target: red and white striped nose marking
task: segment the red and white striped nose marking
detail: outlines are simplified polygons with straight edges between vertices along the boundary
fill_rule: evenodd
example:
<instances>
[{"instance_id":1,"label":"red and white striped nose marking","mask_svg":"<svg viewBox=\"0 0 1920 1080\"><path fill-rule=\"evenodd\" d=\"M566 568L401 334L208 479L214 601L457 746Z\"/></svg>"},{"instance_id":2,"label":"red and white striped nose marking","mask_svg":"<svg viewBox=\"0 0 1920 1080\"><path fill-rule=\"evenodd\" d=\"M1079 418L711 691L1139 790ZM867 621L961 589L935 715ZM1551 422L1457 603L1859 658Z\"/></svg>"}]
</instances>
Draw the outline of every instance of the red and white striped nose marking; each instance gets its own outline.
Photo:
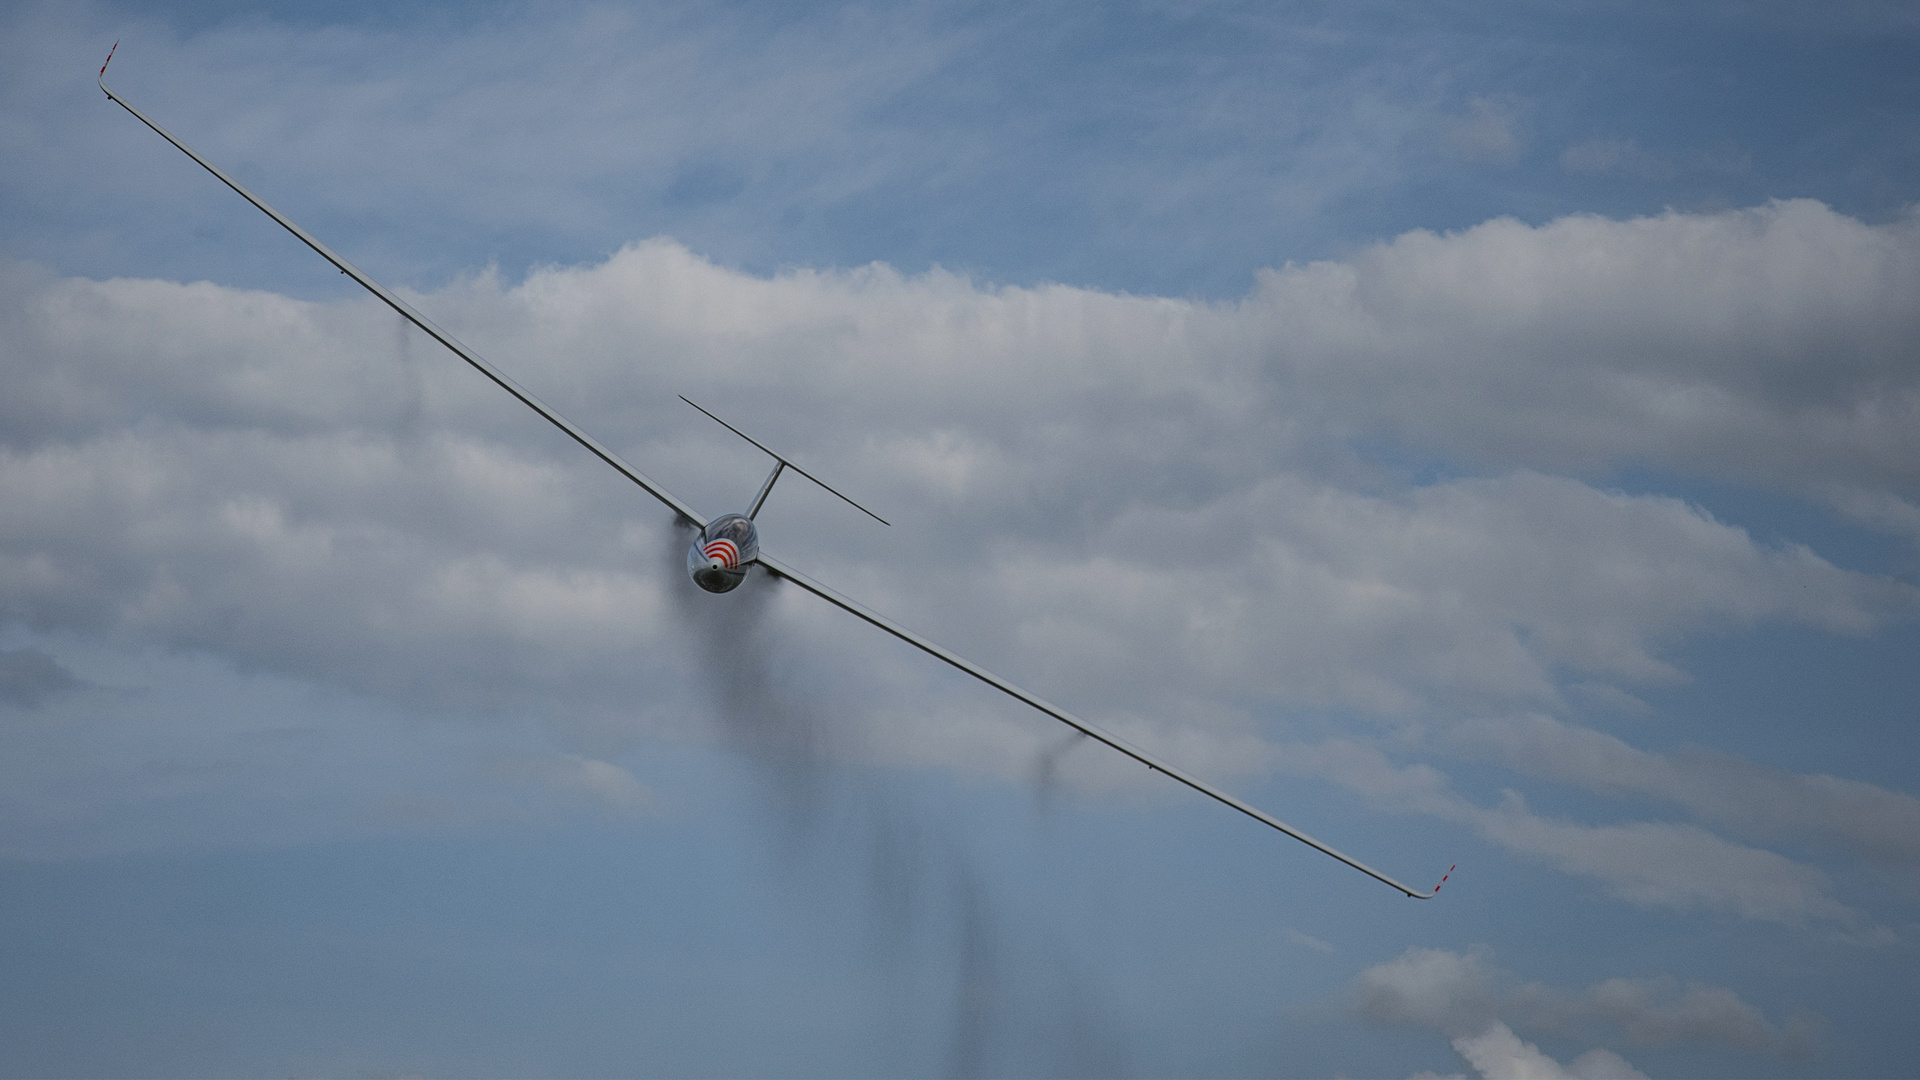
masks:
<instances>
[{"instance_id":1,"label":"red and white striped nose marking","mask_svg":"<svg viewBox=\"0 0 1920 1080\"><path fill-rule=\"evenodd\" d=\"M739 550L731 540L720 538L707 543L702 549L703 555L710 560L717 559L728 569L739 569Z\"/></svg>"}]
</instances>

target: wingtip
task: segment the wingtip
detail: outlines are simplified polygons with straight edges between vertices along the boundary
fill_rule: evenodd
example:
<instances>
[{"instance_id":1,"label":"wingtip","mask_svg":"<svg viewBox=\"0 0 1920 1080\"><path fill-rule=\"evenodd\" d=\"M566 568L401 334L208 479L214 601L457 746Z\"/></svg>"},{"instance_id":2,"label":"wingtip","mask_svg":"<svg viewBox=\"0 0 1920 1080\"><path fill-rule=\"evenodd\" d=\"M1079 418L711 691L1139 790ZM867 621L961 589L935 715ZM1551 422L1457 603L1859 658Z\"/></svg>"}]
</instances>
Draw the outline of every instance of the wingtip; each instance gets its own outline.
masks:
<instances>
[{"instance_id":1,"label":"wingtip","mask_svg":"<svg viewBox=\"0 0 1920 1080\"><path fill-rule=\"evenodd\" d=\"M1457 863L1451 865L1440 881L1428 895L1429 897L1436 896L1449 878L1453 870L1457 868Z\"/></svg>"},{"instance_id":2,"label":"wingtip","mask_svg":"<svg viewBox=\"0 0 1920 1080\"><path fill-rule=\"evenodd\" d=\"M110 49L109 54L102 66L100 70L99 77L103 79L105 70L110 63L115 51L117 51L118 40L116 40Z\"/></svg>"}]
</instances>

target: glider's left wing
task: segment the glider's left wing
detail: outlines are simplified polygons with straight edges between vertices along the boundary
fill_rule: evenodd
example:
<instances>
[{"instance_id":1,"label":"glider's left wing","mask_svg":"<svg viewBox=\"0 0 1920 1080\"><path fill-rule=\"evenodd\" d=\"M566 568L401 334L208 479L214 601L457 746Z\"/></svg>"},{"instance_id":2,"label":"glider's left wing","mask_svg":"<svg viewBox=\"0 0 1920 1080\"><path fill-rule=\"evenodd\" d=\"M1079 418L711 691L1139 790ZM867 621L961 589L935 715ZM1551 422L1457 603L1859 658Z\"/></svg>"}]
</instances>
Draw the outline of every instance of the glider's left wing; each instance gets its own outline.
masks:
<instances>
[{"instance_id":1,"label":"glider's left wing","mask_svg":"<svg viewBox=\"0 0 1920 1080\"><path fill-rule=\"evenodd\" d=\"M995 688L1072 727L1136 761L1399 890L1411 898L1430 899L1439 892L1438 886L1430 892L1416 891L1369 866L1326 845L1258 809L1187 774L1123 740L1055 706L796 571L762 553L757 561L775 574Z\"/></svg>"},{"instance_id":2,"label":"glider's left wing","mask_svg":"<svg viewBox=\"0 0 1920 1080\"><path fill-rule=\"evenodd\" d=\"M697 527L704 528L709 520L546 405L531 393L419 313L415 309L301 228L106 86L103 63L98 83L106 95L189 157L391 308L643 489Z\"/></svg>"}]
</instances>

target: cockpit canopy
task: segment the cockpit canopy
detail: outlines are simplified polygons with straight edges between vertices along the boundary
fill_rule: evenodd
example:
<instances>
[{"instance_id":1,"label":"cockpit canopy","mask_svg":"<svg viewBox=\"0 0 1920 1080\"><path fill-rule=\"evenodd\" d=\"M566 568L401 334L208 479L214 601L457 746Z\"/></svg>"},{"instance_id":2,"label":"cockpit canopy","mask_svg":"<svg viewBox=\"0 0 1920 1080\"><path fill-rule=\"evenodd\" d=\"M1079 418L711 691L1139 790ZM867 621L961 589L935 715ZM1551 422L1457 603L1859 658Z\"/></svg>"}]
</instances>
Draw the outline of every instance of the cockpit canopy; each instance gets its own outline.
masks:
<instances>
[{"instance_id":1,"label":"cockpit canopy","mask_svg":"<svg viewBox=\"0 0 1920 1080\"><path fill-rule=\"evenodd\" d=\"M705 591L721 593L730 591L744 581L748 566L758 558L757 530L751 519L739 514L728 514L711 520L688 552L688 570L694 582Z\"/></svg>"},{"instance_id":2,"label":"cockpit canopy","mask_svg":"<svg viewBox=\"0 0 1920 1080\"><path fill-rule=\"evenodd\" d=\"M741 551L744 563L757 556L757 530L752 520L740 514L726 514L712 520L702 534L703 541L709 542L721 539L731 540ZM752 548L752 555L746 554L748 548Z\"/></svg>"}]
</instances>

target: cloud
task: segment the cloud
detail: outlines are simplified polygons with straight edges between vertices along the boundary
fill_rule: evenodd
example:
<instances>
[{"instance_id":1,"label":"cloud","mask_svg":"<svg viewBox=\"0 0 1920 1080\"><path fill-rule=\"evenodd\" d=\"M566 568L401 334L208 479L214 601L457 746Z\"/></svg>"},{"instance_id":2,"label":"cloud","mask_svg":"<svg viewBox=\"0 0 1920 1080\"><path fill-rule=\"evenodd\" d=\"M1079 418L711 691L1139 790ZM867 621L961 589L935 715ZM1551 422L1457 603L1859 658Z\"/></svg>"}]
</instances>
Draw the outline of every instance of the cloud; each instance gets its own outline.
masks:
<instances>
[{"instance_id":1,"label":"cloud","mask_svg":"<svg viewBox=\"0 0 1920 1080\"><path fill-rule=\"evenodd\" d=\"M1421 813L1465 825L1512 852L1600 882L1611 894L1639 905L1684 910L1702 909L1790 925L1821 921L1848 927L1863 927L1863 915L1830 896L1831 882L1824 872L1771 851L1735 843L1693 825L1646 821L1595 825L1536 815L1518 792L1507 790L1498 806L1481 807L1453 791L1445 774L1427 764L1396 765L1378 747L1338 738L1313 745L1282 745L1272 755L1278 769L1321 777L1359 793L1375 806L1407 813Z\"/></svg>"},{"instance_id":2,"label":"cloud","mask_svg":"<svg viewBox=\"0 0 1920 1080\"><path fill-rule=\"evenodd\" d=\"M1702 907L1766 921L1793 924L1812 918L1857 926L1861 916L1829 896L1830 881L1824 873L1773 852L1732 843L1696 826L1656 822L1590 826L1543 818L1529 812L1517 793L1510 793L1498 809L1478 812L1474 819L1489 837L1513 850L1556 865L1569 872L1602 880L1613 894L1637 903L1679 909Z\"/></svg>"},{"instance_id":3,"label":"cloud","mask_svg":"<svg viewBox=\"0 0 1920 1080\"><path fill-rule=\"evenodd\" d=\"M1613 1052L1602 1049L1588 1050L1564 1067L1530 1043L1522 1042L1505 1024L1496 1022L1479 1035L1455 1037L1452 1046L1486 1080L1646 1080L1646 1076Z\"/></svg>"},{"instance_id":4,"label":"cloud","mask_svg":"<svg viewBox=\"0 0 1920 1080\"><path fill-rule=\"evenodd\" d=\"M1601 493L1576 481L1523 472L1374 495L1324 476L1284 442L1246 456L1291 415L1255 366L1226 309L1065 289L987 290L941 274L906 280L882 270L755 279L717 269L668 244L633 247L599 267L541 273L511 292L479 278L428 305L496 354L562 357L542 381L564 386L589 430L647 432L632 455L693 490L742 488L748 459L716 470L673 442L697 434L660 404L666 387L725 386L734 412L772 417L773 439L874 501L912 504L927 475L968 478L944 498L922 564L973 566L998 586L973 605L980 628L1013 623L1016 641L1054 641L1055 670L1087 672L1072 686L1130 692L1158 678L1118 678L1144 646L1258 692L1393 711L1454 695L1465 701L1551 702L1554 664L1631 679L1672 678L1656 644L1691 629L1785 619L1861 633L1915 609L1911 588L1835 569L1804 549L1771 550L1675 500ZM474 603L558 600L571 587L588 607L512 622L528 630L585 616L610 633L648 633L634 617L660 608L650 585L569 539L621 534L608 505L582 501L605 482L450 364L396 357L390 319L363 305L315 305L200 286L37 279L21 271L9 368L19 374L6 475L22 509L22 538L20 603L43 571L40 594L211 640L156 573L218 573L233 584L255 557L268 594L332 589L344 542L393 538L350 567L366 583L390 560L393 585L367 592L368 603L412 593L410 610L476 629L490 619ZM1232 551L1228 576L1180 557L1196 534L1261 538ZM226 554L216 560L100 547L110 538L201 544L192 521ZM773 398L798 392L843 421L807 431ZM999 530L1054 518L1052 527L1019 544L978 545ZM952 610L940 578L911 577L927 608ZM287 607L308 622L360 591L345 582L332 601ZM100 539L72 545L55 534L88 520ZM1047 510L1070 498L1083 508L1068 530ZM1014 376L1026 390L1017 404L989 391ZM905 602L907 580L895 577L874 600ZM75 581L141 593L87 598ZM430 429L406 427L417 409L435 410ZM1274 604L1238 603L1249 584ZM1087 378L1114 389L1087 397Z\"/></svg>"},{"instance_id":5,"label":"cloud","mask_svg":"<svg viewBox=\"0 0 1920 1080\"><path fill-rule=\"evenodd\" d=\"M1449 120L1443 127L1447 143L1454 152L1464 158L1508 166L1515 164L1521 156L1522 141L1518 125L1519 117L1526 109L1526 103L1509 97L1474 96L1464 113Z\"/></svg>"},{"instance_id":6,"label":"cloud","mask_svg":"<svg viewBox=\"0 0 1920 1080\"><path fill-rule=\"evenodd\" d=\"M1857 521L1882 531L1903 536L1920 547L1920 505L1889 491L1855 487L1844 482L1828 486L1819 493L1822 500Z\"/></svg>"},{"instance_id":7,"label":"cloud","mask_svg":"<svg viewBox=\"0 0 1920 1080\"><path fill-rule=\"evenodd\" d=\"M1338 951L1336 947L1330 943L1290 927L1286 931L1286 935L1290 941L1309 949L1325 954L1332 954Z\"/></svg>"},{"instance_id":8,"label":"cloud","mask_svg":"<svg viewBox=\"0 0 1920 1080\"><path fill-rule=\"evenodd\" d=\"M1554 471L1637 462L1820 496L1833 487L1887 492L1910 501L1920 494L1916 342L1920 342L1920 217L1869 226L1809 200L1787 200L1745 210L1612 221L1592 216L1569 216L1537 227L1503 218L1448 236L1416 231L1376 246L1346 263L1297 266L1269 272L1246 304L1263 312L1271 363L1298 381L1294 389L1346 402L1349 422L1469 461Z\"/></svg>"},{"instance_id":9,"label":"cloud","mask_svg":"<svg viewBox=\"0 0 1920 1080\"><path fill-rule=\"evenodd\" d=\"M1720 1043L1745 1049L1767 1049L1781 1042L1780 1032L1765 1020L1759 1011L1725 988L1690 986L1675 1000L1660 1001L1656 998L1673 998L1672 980L1639 980L1612 978L1590 989L1585 1003L1594 1015L1617 1023L1629 1041L1639 1044L1659 1044L1675 1042Z\"/></svg>"},{"instance_id":10,"label":"cloud","mask_svg":"<svg viewBox=\"0 0 1920 1080\"><path fill-rule=\"evenodd\" d=\"M66 634L40 639L40 648L81 684L9 714L0 734L0 858L46 860L231 847L283 847L353 838L455 832L507 833L587 816L642 816L656 805L652 793L621 765L564 748L590 742L583 724L561 733L532 722L439 721L393 703L299 678L240 668L229 659L131 644L127 640ZM601 737L601 751L611 757L631 748Z\"/></svg>"},{"instance_id":11,"label":"cloud","mask_svg":"<svg viewBox=\"0 0 1920 1080\"><path fill-rule=\"evenodd\" d=\"M86 685L45 652L32 648L16 649L0 649L0 702L31 709L54 695Z\"/></svg>"},{"instance_id":12,"label":"cloud","mask_svg":"<svg viewBox=\"0 0 1920 1080\"><path fill-rule=\"evenodd\" d=\"M1642 1075L1614 1052L1603 1049L1588 1050L1564 1067L1514 1034L1514 1029L1591 1040L1612 1036L1635 1046L1710 1045L1745 1051L1799 1054L1815 1021L1804 1018L1782 1027L1767 1021L1761 1012L1726 988L1699 984L1680 985L1670 978L1636 979L1612 978L1576 992L1522 981L1514 974L1487 964L1483 948L1462 953L1413 946L1396 959L1365 969L1350 987L1350 1008L1359 1017L1378 1025L1432 1029L1448 1037L1456 1051L1483 1077L1626 1077Z\"/></svg>"},{"instance_id":13,"label":"cloud","mask_svg":"<svg viewBox=\"0 0 1920 1080\"><path fill-rule=\"evenodd\" d=\"M1367 968L1354 980L1355 1010L1369 1021L1383 1025L1430 1028L1451 1035L1463 1035L1485 1029L1497 1015L1501 1000L1495 986L1495 973L1487 968L1477 954L1413 947L1393 961Z\"/></svg>"},{"instance_id":14,"label":"cloud","mask_svg":"<svg viewBox=\"0 0 1920 1080\"><path fill-rule=\"evenodd\" d=\"M502 756L498 762L498 772L505 779L531 781L562 793L579 797L607 811L630 812L651 809L658 797L624 768L609 762L568 754L522 753Z\"/></svg>"},{"instance_id":15,"label":"cloud","mask_svg":"<svg viewBox=\"0 0 1920 1080\"><path fill-rule=\"evenodd\" d=\"M1339 263L1276 270L1241 302L1220 304L866 268L757 276L721 268L666 240L633 244L595 265L545 268L515 286L483 272L416 302L629 459L710 512L746 501L765 461L672 397L693 396L901 524L883 535L817 490L785 483L763 514L769 548L951 647L1209 776L1307 768L1392 807L1439 815L1644 904L1715 909L1778 922L1851 919L1819 871L1683 823L1584 824L1466 802L1429 766L1398 767L1354 739L1301 748L1256 718L1324 706L1395 719L1558 712L1569 678L1636 684L1680 678L1666 651L1686 635L1779 622L1863 635L1920 613L1920 590L1834 566L1806 547L1770 545L1677 499L1609 491L1550 469L1623 458L1718 421L1620 412L1619 385L1690 377L1742 409L1798 409L1772 387L1807 382L1815 399L1860 401L1812 428L1721 426L1744 459L1792 454L1783 484L1844 469L1855 487L1904 492L1899 433L1880 422L1916 393L1896 336L1915 316L1899 285L1915 249L1910 225L1865 226L1811 203L1721 214L1489 224L1454 236L1412 234ZM14 262L0 271L0 361L11 391L0 404L0 585L9 618L34 627L191 651L448 717L547 715L582 760L605 760L601 740L687 733L698 692L661 572L667 515L461 365L405 334L393 315L366 301L318 303L206 284L64 278ZM981 703L802 596L769 607L794 660L842 693L864 754L1024 777L1058 733L1011 708ZM1492 471L1410 485L1353 447L1415 435ZM1061 773L1083 783L1143 782L1099 755L1068 755ZM1842 282L1891 284L1784 298L1816 263ZM1777 325L1753 352L1724 343L1759 309ZM1898 832L1906 804L1854 792L1893 814L1881 831ZM1691 296L1644 305L1647 278Z\"/></svg>"},{"instance_id":16,"label":"cloud","mask_svg":"<svg viewBox=\"0 0 1920 1080\"><path fill-rule=\"evenodd\" d=\"M1613 736L1538 713L1515 717L1470 719L1450 728L1444 744L1491 758L1516 771L1606 793L1646 795L1684 807L1702 821L1772 841L1802 839L1842 842L1861 854L1920 869L1920 799L1868 783L1822 774L1796 774L1696 748L1669 755L1639 750Z\"/></svg>"}]
</instances>

